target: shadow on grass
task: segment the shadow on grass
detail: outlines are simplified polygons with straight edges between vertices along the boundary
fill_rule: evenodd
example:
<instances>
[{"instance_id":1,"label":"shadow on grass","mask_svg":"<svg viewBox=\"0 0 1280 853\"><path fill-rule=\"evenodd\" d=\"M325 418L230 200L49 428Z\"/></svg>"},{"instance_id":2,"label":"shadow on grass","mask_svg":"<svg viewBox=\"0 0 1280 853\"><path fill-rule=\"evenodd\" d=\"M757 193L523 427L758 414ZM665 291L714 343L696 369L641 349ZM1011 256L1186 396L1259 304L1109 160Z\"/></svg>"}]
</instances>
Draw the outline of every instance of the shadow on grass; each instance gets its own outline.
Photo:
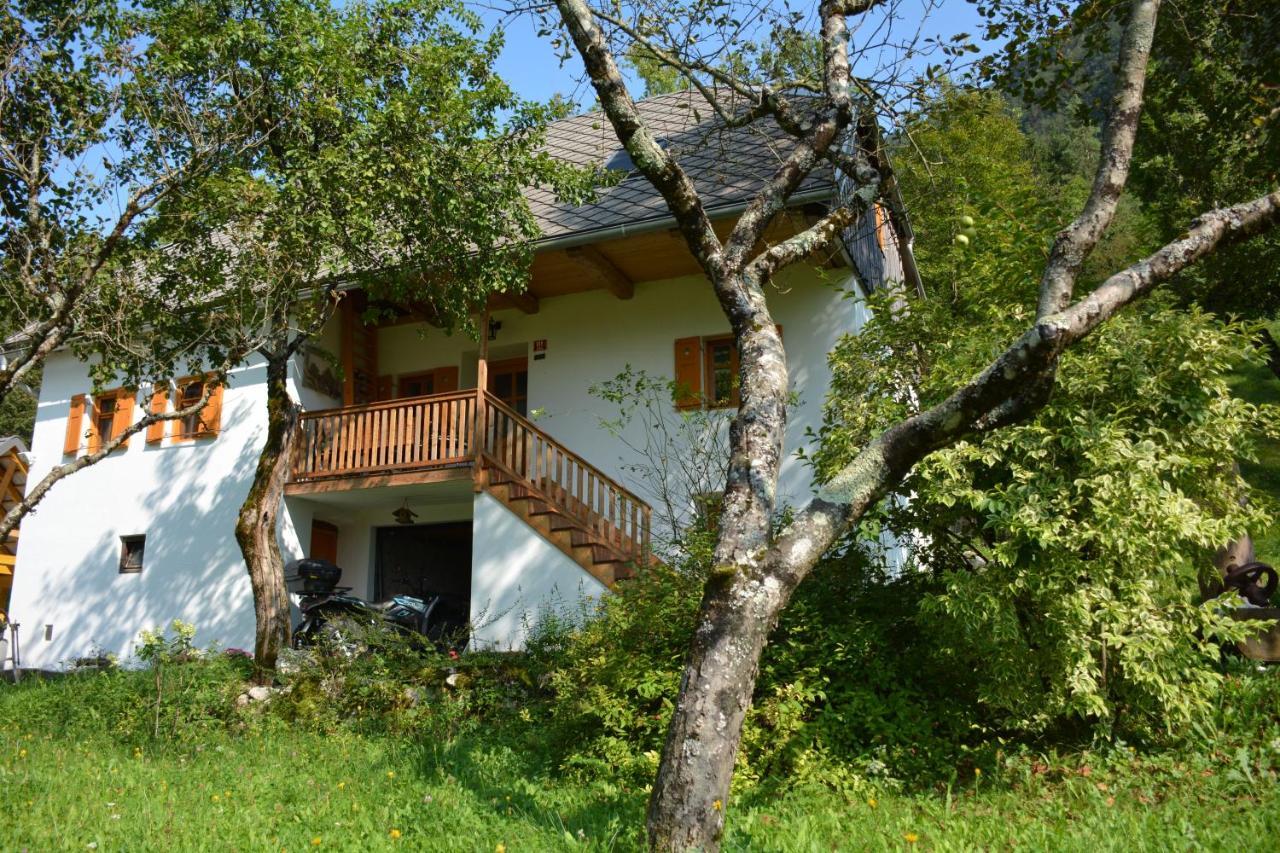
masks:
<instances>
[{"instance_id":1,"label":"shadow on grass","mask_svg":"<svg viewBox=\"0 0 1280 853\"><path fill-rule=\"evenodd\" d=\"M556 766L545 743L539 742L533 729L491 731L463 736L449 743L420 742L411 747L417 753L413 760L427 782L440 785L457 784L490 808L495 818L522 817L536 827L594 839L606 849L642 849L644 817L648 791L611 780L569 779Z\"/></svg>"}]
</instances>

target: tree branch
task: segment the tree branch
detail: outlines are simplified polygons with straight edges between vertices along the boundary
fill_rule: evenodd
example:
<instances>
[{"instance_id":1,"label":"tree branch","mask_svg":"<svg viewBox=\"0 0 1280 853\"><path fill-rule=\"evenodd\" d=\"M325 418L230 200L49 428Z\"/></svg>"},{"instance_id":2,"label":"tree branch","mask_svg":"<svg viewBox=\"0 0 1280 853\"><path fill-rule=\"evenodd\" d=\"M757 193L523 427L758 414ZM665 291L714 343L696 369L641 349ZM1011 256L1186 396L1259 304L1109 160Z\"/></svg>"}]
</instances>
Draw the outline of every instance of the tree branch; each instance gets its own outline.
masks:
<instances>
[{"instance_id":1,"label":"tree branch","mask_svg":"<svg viewBox=\"0 0 1280 853\"><path fill-rule=\"evenodd\" d=\"M912 467L930 453L975 431L991 429L1033 413L1044 400L1028 394L1028 386L1052 370L1064 350L1077 343L1121 310L1213 251L1280 225L1280 189L1248 202L1204 214L1196 220L1186 234L1146 258L1107 279L1097 289L1068 308L1038 321L977 377L934 406L894 426L877 436L844 468L821 488L813 510L830 515L829 504L845 504L854 519L899 484ZM805 526L810 507L797 514L797 525ZM834 536L820 543L819 553L834 541Z\"/></svg>"},{"instance_id":2,"label":"tree branch","mask_svg":"<svg viewBox=\"0 0 1280 853\"><path fill-rule=\"evenodd\" d=\"M603 108L618 138L639 170L662 195L696 257L709 269L721 267L722 248L691 179L668 152L663 149L640 117L637 109L590 8L584 0L556 0L557 8L583 61Z\"/></svg>"},{"instance_id":3,"label":"tree branch","mask_svg":"<svg viewBox=\"0 0 1280 853\"><path fill-rule=\"evenodd\" d=\"M1089 198L1078 217L1056 236L1041 282L1038 316L1045 317L1060 311L1070 303L1075 284L1085 261L1111 223L1127 180L1142 106L1146 74L1160 0L1132 0L1120 50L1120 68L1117 78L1117 86L1101 141L1101 155Z\"/></svg>"}]
</instances>

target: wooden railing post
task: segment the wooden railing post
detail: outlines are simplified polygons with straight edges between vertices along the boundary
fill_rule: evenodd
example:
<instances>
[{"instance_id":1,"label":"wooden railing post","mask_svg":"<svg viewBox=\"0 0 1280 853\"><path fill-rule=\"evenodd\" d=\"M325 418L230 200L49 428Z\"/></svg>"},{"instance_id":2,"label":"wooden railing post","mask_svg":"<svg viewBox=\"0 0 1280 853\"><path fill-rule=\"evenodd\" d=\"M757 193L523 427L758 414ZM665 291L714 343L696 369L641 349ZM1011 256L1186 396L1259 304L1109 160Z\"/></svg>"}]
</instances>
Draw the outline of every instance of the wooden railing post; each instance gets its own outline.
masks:
<instances>
[{"instance_id":1,"label":"wooden railing post","mask_svg":"<svg viewBox=\"0 0 1280 853\"><path fill-rule=\"evenodd\" d=\"M477 378L475 400L475 427L473 433L473 480L475 493L479 493L483 487L483 466L485 449L486 421L487 360L483 353L477 362ZM482 347L487 348L487 328L482 327L481 332L483 340Z\"/></svg>"}]
</instances>

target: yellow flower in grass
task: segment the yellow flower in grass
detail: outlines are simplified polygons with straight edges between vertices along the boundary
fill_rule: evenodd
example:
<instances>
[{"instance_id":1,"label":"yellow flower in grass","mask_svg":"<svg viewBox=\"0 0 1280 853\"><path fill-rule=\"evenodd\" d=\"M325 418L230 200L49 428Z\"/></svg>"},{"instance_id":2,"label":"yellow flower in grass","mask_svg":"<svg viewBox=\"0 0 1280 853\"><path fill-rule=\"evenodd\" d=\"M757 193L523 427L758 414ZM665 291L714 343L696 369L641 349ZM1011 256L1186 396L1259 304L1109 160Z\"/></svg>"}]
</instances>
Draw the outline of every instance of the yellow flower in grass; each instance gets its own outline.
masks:
<instances>
[{"instance_id":1,"label":"yellow flower in grass","mask_svg":"<svg viewBox=\"0 0 1280 853\"><path fill-rule=\"evenodd\" d=\"M393 827L389 832L390 838L395 839L399 839L402 835L401 831Z\"/></svg>"},{"instance_id":2,"label":"yellow flower in grass","mask_svg":"<svg viewBox=\"0 0 1280 853\"><path fill-rule=\"evenodd\" d=\"M311 846L320 846L323 840L319 837L314 837L311 841Z\"/></svg>"},{"instance_id":3,"label":"yellow flower in grass","mask_svg":"<svg viewBox=\"0 0 1280 853\"><path fill-rule=\"evenodd\" d=\"M867 805L874 810L877 806L877 800L873 797L867 799Z\"/></svg>"},{"instance_id":4,"label":"yellow flower in grass","mask_svg":"<svg viewBox=\"0 0 1280 853\"><path fill-rule=\"evenodd\" d=\"M343 790L345 787L345 781L344 781L337 783L337 786L339 790Z\"/></svg>"},{"instance_id":5,"label":"yellow flower in grass","mask_svg":"<svg viewBox=\"0 0 1280 853\"><path fill-rule=\"evenodd\" d=\"M23 748L19 750L19 758L25 758L28 754L26 749L24 748Z\"/></svg>"},{"instance_id":6,"label":"yellow flower in grass","mask_svg":"<svg viewBox=\"0 0 1280 853\"><path fill-rule=\"evenodd\" d=\"M396 772L388 770L386 774L387 778L391 779L395 777L395 773Z\"/></svg>"},{"instance_id":7,"label":"yellow flower in grass","mask_svg":"<svg viewBox=\"0 0 1280 853\"><path fill-rule=\"evenodd\" d=\"M919 839L918 835L912 832L904 833L903 839L909 844L915 844Z\"/></svg>"},{"instance_id":8,"label":"yellow flower in grass","mask_svg":"<svg viewBox=\"0 0 1280 853\"><path fill-rule=\"evenodd\" d=\"M214 803L219 802L220 798L221 797L217 794L213 794L211 798L211 799Z\"/></svg>"},{"instance_id":9,"label":"yellow flower in grass","mask_svg":"<svg viewBox=\"0 0 1280 853\"><path fill-rule=\"evenodd\" d=\"M506 853L506 849L503 843L499 842L495 847L495 853Z\"/></svg>"}]
</instances>

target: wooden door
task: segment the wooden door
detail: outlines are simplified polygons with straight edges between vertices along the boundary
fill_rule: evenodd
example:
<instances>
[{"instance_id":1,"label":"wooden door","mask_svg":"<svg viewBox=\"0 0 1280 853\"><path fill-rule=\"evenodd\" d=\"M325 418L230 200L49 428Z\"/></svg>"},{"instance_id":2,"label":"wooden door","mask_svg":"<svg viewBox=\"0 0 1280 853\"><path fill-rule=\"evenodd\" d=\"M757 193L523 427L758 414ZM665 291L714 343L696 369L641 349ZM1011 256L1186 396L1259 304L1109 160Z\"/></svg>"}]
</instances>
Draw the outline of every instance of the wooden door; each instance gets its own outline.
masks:
<instances>
[{"instance_id":1,"label":"wooden door","mask_svg":"<svg viewBox=\"0 0 1280 853\"><path fill-rule=\"evenodd\" d=\"M337 560L338 528L334 524L314 519L312 523L309 557L320 559L336 564Z\"/></svg>"},{"instance_id":2,"label":"wooden door","mask_svg":"<svg viewBox=\"0 0 1280 853\"><path fill-rule=\"evenodd\" d=\"M488 391L501 400L521 415L527 415L528 402L528 388L527 357L521 357L502 361L490 362L488 366Z\"/></svg>"}]
</instances>

